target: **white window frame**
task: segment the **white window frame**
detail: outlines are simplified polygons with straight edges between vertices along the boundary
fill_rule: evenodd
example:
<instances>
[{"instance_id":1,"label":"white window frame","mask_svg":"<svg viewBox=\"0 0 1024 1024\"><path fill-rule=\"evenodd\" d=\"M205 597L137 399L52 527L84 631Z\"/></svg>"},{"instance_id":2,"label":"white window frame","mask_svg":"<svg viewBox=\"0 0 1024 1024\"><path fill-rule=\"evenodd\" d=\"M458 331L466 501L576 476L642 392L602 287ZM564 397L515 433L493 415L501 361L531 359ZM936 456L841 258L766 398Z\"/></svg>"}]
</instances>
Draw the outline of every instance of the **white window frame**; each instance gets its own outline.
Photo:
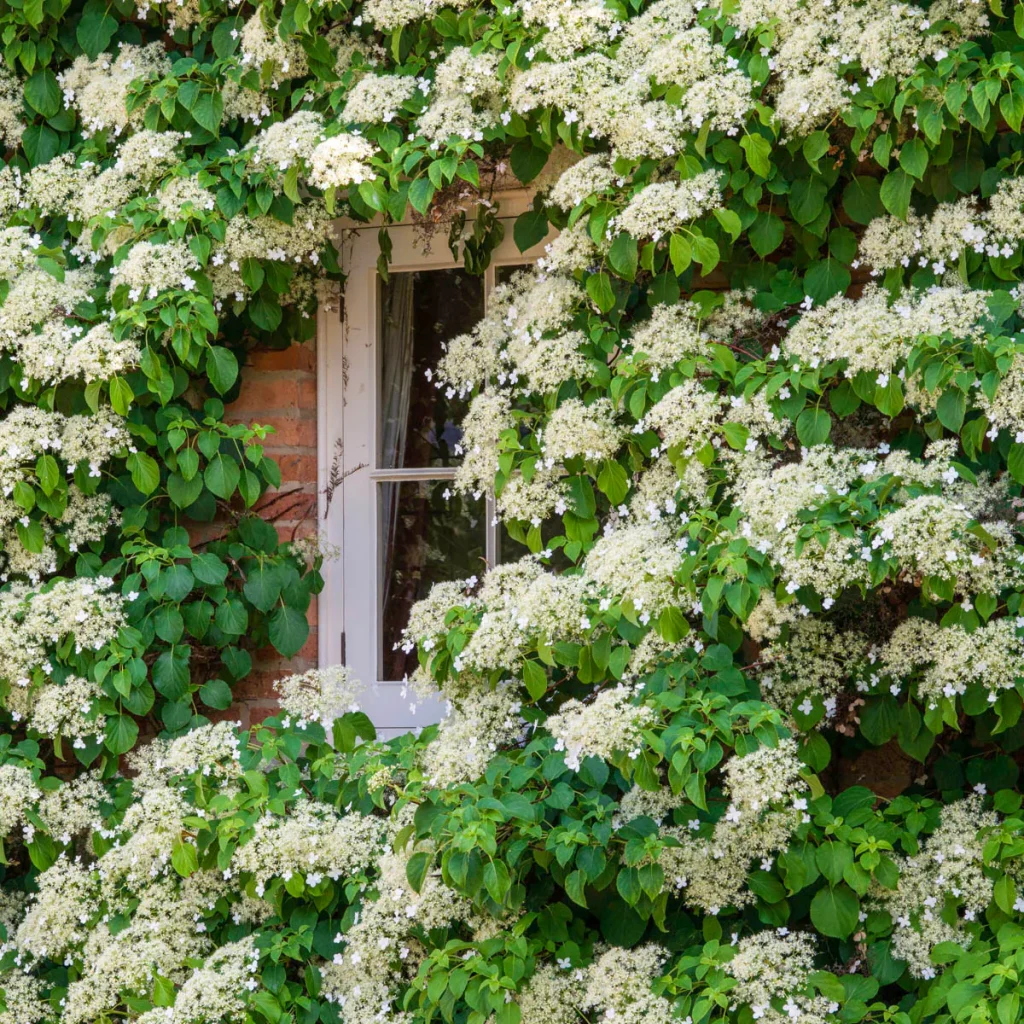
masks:
<instances>
[{"instance_id":1,"label":"white window frame","mask_svg":"<svg viewBox=\"0 0 1024 1024\"><path fill-rule=\"evenodd\" d=\"M454 476L454 469L423 468L377 469L378 283L379 225L340 221L336 224L345 282L341 307L318 313L317 348L318 468L318 508L321 530L329 550L341 556L326 559L323 566L324 588L318 599L319 665L345 664L364 687L359 703L384 737L440 720L444 708L437 701L411 708L412 695L405 693L402 681L377 679L382 626L379 613L381 547L376 503L378 484L385 481L421 481ZM392 246L390 272L459 268L448 247L447 227L438 228L431 240L431 252L423 253L422 229L410 221L387 226ZM506 232L484 276L485 303L494 287L497 267L530 263L542 255L548 239L522 254L513 241L513 220L530 206L532 195L523 189L494 196ZM486 500L486 562L493 566L497 553L497 529L493 524L493 499Z\"/></svg>"}]
</instances>

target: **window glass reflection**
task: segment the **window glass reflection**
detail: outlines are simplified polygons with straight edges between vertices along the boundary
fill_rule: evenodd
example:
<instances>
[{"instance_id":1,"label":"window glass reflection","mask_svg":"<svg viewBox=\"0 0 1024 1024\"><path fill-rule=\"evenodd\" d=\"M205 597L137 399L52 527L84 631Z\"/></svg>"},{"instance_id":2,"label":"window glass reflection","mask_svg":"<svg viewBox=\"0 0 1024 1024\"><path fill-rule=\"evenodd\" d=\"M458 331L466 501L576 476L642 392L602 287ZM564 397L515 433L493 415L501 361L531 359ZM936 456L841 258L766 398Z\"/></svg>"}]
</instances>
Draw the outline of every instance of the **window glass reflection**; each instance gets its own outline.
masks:
<instances>
[{"instance_id":1,"label":"window glass reflection","mask_svg":"<svg viewBox=\"0 0 1024 1024\"><path fill-rule=\"evenodd\" d=\"M433 583L483 575L485 568L486 517L484 500L450 493L451 481L381 482L378 497L383 563L381 567L382 625L381 680L399 680L413 672L418 662L415 651L405 654L399 645L413 604L428 595Z\"/></svg>"},{"instance_id":2,"label":"window glass reflection","mask_svg":"<svg viewBox=\"0 0 1024 1024\"><path fill-rule=\"evenodd\" d=\"M427 377L427 370L433 373L444 353L443 343L472 329L484 314L484 285L482 277L471 275L461 268L448 269L390 273L388 282L382 282L380 296L380 343L378 463L381 468L450 466L458 462L453 449L461 434L460 426L468 404L454 395L451 399Z\"/></svg>"}]
</instances>

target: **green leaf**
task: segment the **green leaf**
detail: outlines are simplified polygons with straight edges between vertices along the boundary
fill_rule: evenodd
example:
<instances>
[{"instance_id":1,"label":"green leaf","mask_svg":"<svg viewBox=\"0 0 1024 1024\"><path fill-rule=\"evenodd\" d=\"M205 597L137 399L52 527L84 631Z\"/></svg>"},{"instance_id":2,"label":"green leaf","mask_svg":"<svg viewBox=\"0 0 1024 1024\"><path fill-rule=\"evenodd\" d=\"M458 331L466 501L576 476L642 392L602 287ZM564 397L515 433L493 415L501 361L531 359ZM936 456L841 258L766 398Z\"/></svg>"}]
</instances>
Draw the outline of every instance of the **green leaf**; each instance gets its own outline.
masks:
<instances>
[{"instance_id":1,"label":"green leaf","mask_svg":"<svg viewBox=\"0 0 1024 1024\"><path fill-rule=\"evenodd\" d=\"M761 212L757 216L748 233L748 237L755 252L762 258L775 251L782 243L785 231L784 224L781 218L771 213Z\"/></svg>"},{"instance_id":2,"label":"green leaf","mask_svg":"<svg viewBox=\"0 0 1024 1024\"><path fill-rule=\"evenodd\" d=\"M238 484L240 473L240 468L237 461L218 452L207 466L204 472L204 481L208 489L216 496L226 500L233 494Z\"/></svg>"},{"instance_id":3,"label":"green leaf","mask_svg":"<svg viewBox=\"0 0 1024 1024\"><path fill-rule=\"evenodd\" d=\"M171 864L178 875L184 878L188 877L197 871L199 866L197 849L193 843L178 839L172 847Z\"/></svg>"},{"instance_id":4,"label":"green leaf","mask_svg":"<svg viewBox=\"0 0 1024 1024\"><path fill-rule=\"evenodd\" d=\"M158 974L154 976L153 1000L154 1006L161 1007L168 1007L173 1006L176 994L176 990L173 982L168 979Z\"/></svg>"},{"instance_id":5,"label":"green leaf","mask_svg":"<svg viewBox=\"0 0 1024 1024\"><path fill-rule=\"evenodd\" d=\"M178 700L188 692L190 683L190 648L185 645L175 645L161 654L154 663L152 669L153 683L158 692L170 700Z\"/></svg>"},{"instance_id":6,"label":"green leaf","mask_svg":"<svg viewBox=\"0 0 1024 1024\"><path fill-rule=\"evenodd\" d=\"M843 207L850 220L859 225L867 225L874 219L883 214L884 210L880 196L880 185L876 179L865 176L857 176L845 187L843 195Z\"/></svg>"},{"instance_id":7,"label":"green leaf","mask_svg":"<svg viewBox=\"0 0 1024 1024\"><path fill-rule=\"evenodd\" d=\"M59 483L60 477L59 467L56 460L52 455L44 454L37 461L35 470L37 479L42 490L47 496L51 495Z\"/></svg>"},{"instance_id":8,"label":"green leaf","mask_svg":"<svg viewBox=\"0 0 1024 1024\"><path fill-rule=\"evenodd\" d=\"M546 236L548 228L548 222L545 212L541 210L529 210L522 214L516 219L513 231L514 240L517 247L522 254L542 241Z\"/></svg>"},{"instance_id":9,"label":"green leaf","mask_svg":"<svg viewBox=\"0 0 1024 1024\"><path fill-rule=\"evenodd\" d=\"M662 611L658 621L659 631L664 639L669 643L677 643L686 637L690 631L689 624L683 614L681 609L675 606L670 606Z\"/></svg>"},{"instance_id":10,"label":"green leaf","mask_svg":"<svg viewBox=\"0 0 1024 1024\"><path fill-rule=\"evenodd\" d=\"M587 908L585 894L587 878L583 871L579 870L573 870L567 877L565 883L565 889L566 893L574 903L582 907Z\"/></svg>"},{"instance_id":11,"label":"green leaf","mask_svg":"<svg viewBox=\"0 0 1024 1024\"><path fill-rule=\"evenodd\" d=\"M510 155L510 163L513 174L522 184L527 184L540 174L547 162L550 150L537 145L530 139L524 139L513 146Z\"/></svg>"},{"instance_id":12,"label":"green leaf","mask_svg":"<svg viewBox=\"0 0 1024 1024\"><path fill-rule=\"evenodd\" d=\"M130 472L132 481L136 488L144 495L149 495L155 491L160 482L160 469L158 463L150 456L144 452L132 452L126 460L126 467Z\"/></svg>"},{"instance_id":13,"label":"green leaf","mask_svg":"<svg viewBox=\"0 0 1024 1024\"><path fill-rule=\"evenodd\" d=\"M830 145L830 140L827 132L819 130L808 136L803 142L802 150L805 160L817 171L817 161L828 152Z\"/></svg>"},{"instance_id":14,"label":"green leaf","mask_svg":"<svg viewBox=\"0 0 1024 1024\"><path fill-rule=\"evenodd\" d=\"M199 691L199 697L206 706L218 710L226 710L232 704L232 693L230 687L221 679L212 679L203 685Z\"/></svg>"},{"instance_id":15,"label":"green leaf","mask_svg":"<svg viewBox=\"0 0 1024 1024\"><path fill-rule=\"evenodd\" d=\"M284 605L275 610L269 619L269 634L271 642L275 649L286 658L294 656L302 647L309 635L309 626L304 613L295 608Z\"/></svg>"},{"instance_id":16,"label":"green leaf","mask_svg":"<svg viewBox=\"0 0 1024 1024\"><path fill-rule=\"evenodd\" d=\"M408 196L410 203L419 214L426 214L435 193L435 187L428 177L422 177L413 181L410 186Z\"/></svg>"},{"instance_id":17,"label":"green leaf","mask_svg":"<svg viewBox=\"0 0 1024 1024\"><path fill-rule=\"evenodd\" d=\"M118 21L99 6L90 8L87 4L87 8L76 29L76 39L88 57L94 60L99 54L105 50L116 33L118 28Z\"/></svg>"},{"instance_id":18,"label":"green leaf","mask_svg":"<svg viewBox=\"0 0 1024 1024\"><path fill-rule=\"evenodd\" d=\"M35 520L31 520L26 524L19 521L15 525L16 533L20 543L27 552L35 554L41 554L45 545L45 537L41 523Z\"/></svg>"},{"instance_id":19,"label":"green leaf","mask_svg":"<svg viewBox=\"0 0 1024 1024\"><path fill-rule=\"evenodd\" d=\"M1018 91L1016 82L1012 90L1004 93L1000 98L999 107L1001 113L1014 132L1019 132L1024 118L1024 96ZM1017 10L1024 10L1024 5L1017 3Z\"/></svg>"},{"instance_id":20,"label":"green leaf","mask_svg":"<svg viewBox=\"0 0 1024 1024\"><path fill-rule=\"evenodd\" d=\"M607 460L603 463L597 479L598 488L608 499L613 506L620 505L628 493L629 485L629 479L626 470L617 462L613 460Z\"/></svg>"},{"instance_id":21,"label":"green leaf","mask_svg":"<svg viewBox=\"0 0 1024 1024\"><path fill-rule=\"evenodd\" d=\"M1012 915L1017 896L1015 882L1009 875L1004 874L994 883L993 892L995 903L1004 913Z\"/></svg>"},{"instance_id":22,"label":"green leaf","mask_svg":"<svg viewBox=\"0 0 1024 1024\"><path fill-rule=\"evenodd\" d=\"M44 16L44 0L24 0L22 9L25 20L28 24L34 28L38 28L42 23Z\"/></svg>"},{"instance_id":23,"label":"green leaf","mask_svg":"<svg viewBox=\"0 0 1024 1024\"><path fill-rule=\"evenodd\" d=\"M913 188L914 180L906 171L901 168L892 171L887 174L881 185L880 196L882 203L887 211L902 220L906 220Z\"/></svg>"},{"instance_id":24,"label":"green leaf","mask_svg":"<svg viewBox=\"0 0 1024 1024\"><path fill-rule=\"evenodd\" d=\"M547 673L540 663L527 659L523 664L523 671L524 683L528 692L533 700L538 700L547 692L548 680Z\"/></svg>"},{"instance_id":25,"label":"green leaf","mask_svg":"<svg viewBox=\"0 0 1024 1024\"><path fill-rule=\"evenodd\" d=\"M601 313L606 313L615 307L615 297L609 276L603 272L592 274L587 278L586 287L588 295Z\"/></svg>"},{"instance_id":26,"label":"green leaf","mask_svg":"<svg viewBox=\"0 0 1024 1024\"><path fill-rule=\"evenodd\" d=\"M126 715L114 715L107 718L104 733L104 746L113 754L118 756L127 752L133 748L138 737L139 727L134 719Z\"/></svg>"},{"instance_id":27,"label":"green leaf","mask_svg":"<svg viewBox=\"0 0 1024 1024\"><path fill-rule=\"evenodd\" d=\"M921 138L916 137L907 141L901 148L899 159L900 167L914 178L921 179L926 171L929 160L929 150Z\"/></svg>"},{"instance_id":28,"label":"green leaf","mask_svg":"<svg viewBox=\"0 0 1024 1024\"><path fill-rule=\"evenodd\" d=\"M43 69L32 75L25 83L24 92L26 101L29 107L45 118L53 117L60 112L62 94L60 86L53 72L48 69Z\"/></svg>"},{"instance_id":29,"label":"green leaf","mask_svg":"<svg viewBox=\"0 0 1024 1024\"><path fill-rule=\"evenodd\" d=\"M127 415L135 396L132 388L126 379L118 375L114 375L109 381L109 390L111 405L115 412L123 416Z\"/></svg>"},{"instance_id":30,"label":"green leaf","mask_svg":"<svg viewBox=\"0 0 1024 1024\"><path fill-rule=\"evenodd\" d=\"M845 938L852 934L859 923L860 902L855 894L845 883L834 887L828 886L819 890L811 901L810 914L812 922L819 932L832 938Z\"/></svg>"},{"instance_id":31,"label":"green leaf","mask_svg":"<svg viewBox=\"0 0 1024 1024\"><path fill-rule=\"evenodd\" d=\"M407 880L414 891L420 892L431 864L431 854L422 850L411 856L407 862L406 869Z\"/></svg>"},{"instance_id":32,"label":"green leaf","mask_svg":"<svg viewBox=\"0 0 1024 1024\"><path fill-rule=\"evenodd\" d=\"M219 394L224 394L233 386L238 376L239 369L237 359L232 351L224 347L214 346L207 350L206 365L206 373L211 383Z\"/></svg>"},{"instance_id":33,"label":"green leaf","mask_svg":"<svg viewBox=\"0 0 1024 1024\"><path fill-rule=\"evenodd\" d=\"M269 288L263 288L258 294L252 297L246 307L246 311L253 323L262 330L273 331L279 327L283 318L283 313L280 302L276 295Z\"/></svg>"},{"instance_id":34,"label":"green leaf","mask_svg":"<svg viewBox=\"0 0 1024 1024\"><path fill-rule=\"evenodd\" d=\"M1024 444L1015 442L1011 444L1007 461L1007 467L1014 480L1021 484L1024 484Z\"/></svg>"},{"instance_id":35,"label":"green leaf","mask_svg":"<svg viewBox=\"0 0 1024 1024\"><path fill-rule=\"evenodd\" d=\"M228 567L217 555L206 552L193 555L191 562L192 572L196 580L203 584L210 586L218 586L224 583L228 573Z\"/></svg>"},{"instance_id":36,"label":"green leaf","mask_svg":"<svg viewBox=\"0 0 1024 1024\"><path fill-rule=\"evenodd\" d=\"M809 225L818 217L824 207L828 189L826 184L819 176L807 179L797 179L792 182L789 200L789 206L795 220L802 225Z\"/></svg>"},{"instance_id":37,"label":"green leaf","mask_svg":"<svg viewBox=\"0 0 1024 1024\"><path fill-rule=\"evenodd\" d=\"M679 234L672 234L670 241L669 252L674 273L678 276L685 272L692 262L692 248L688 238Z\"/></svg>"},{"instance_id":38,"label":"green leaf","mask_svg":"<svg viewBox=\"0 0 1024 1024\"><path fill-rule=\"evenodd\" d=\"M692 249L694 258L701 264L701 275L706 276L712 272L720 261L720 251L713 239L700 235L695 235L691 241Z\"/></svg>"},{"instance_id":39,"label":"green leaf","mask_svg":"<svg viewBox=\"0 0 1024 1024\"><path fill-rule=\"evenodd\" d=\"M804 290L818 305L823 304L836 295L845 292L851 281L850 271L838 260L829 258L815 261L808 268L804 277Z\"/></svg>"},{"instance_id":40,"label":"green leaf","mask_svg":"<svg viewBox=\"0 0 1024 1024\"><path fill-rule=\"evenodd\" d=\"M280 597L284 582L283 576L277 564L271 561L266 561L256 566L249 573L243 588L244 595L258 610L268 613L275 605Z\"/></svg>"},{"instance_id":41,"label":"green leaf","mask_svg":"<svg viewBox=\"0 0 1024 1024\"><path fill-rule=\"evenodd\" d=\"M936 405L937 417L944 427L954 433L959 433L963 424L966 408L966 395L957 388L949 388L940 396Z\"/></svg>"},{"instance_id":42,"label":"green leaf","mask_svg":"<svg viewBox=\"0 0 1024 1024\"><path fill-rule=\"evenodd\" d=\"M860 716L860 731L870 743L876 746L882 746L898 733L900 719L900 711L897 702L887 694L879 697L868 698Z\"/></svg>"},{"instance_id":43,"label":"green leaf","mask_svg":"<svg viewBox=\"0 0 1024 1024\"><path fill-rule=\"evenodd\" d=\"M638 263L638 249L637 240L625 232L620 232L615 238L608 252L608 261L613 270L621 277L631 282L635 279Z\"/></svg>"},{"instance_id":44,"label":"green leaf","mask_svg":"<svg viewBox=\"0 0 1024 1024\"><path fill-rule=\"evenodd\" d=\"M504 903L506 897L511 887L510 879L507 868L501 860L490 861L484 868L483 875L484 886L494 902L500 905Z\"/></svg>"},{"instance_id":45,"label":"green leaf","mask_svg":"<svg viewBox=\"0 0 1024 1024\"><path fill-rule=\"evenodd\" d=\"M742 231L742 223L739 216L732 210L725 208L719 208L714 210L714 216L720 225L734 241L738 239Z\"/></svg>"},{"instance_id":46,"label":"green leaf","mask_svg":"<svg viewBox=\"0 0 1024 1024\"><path fill-rule=\"evenodd\" d=\"M747 164L754 173L765 179L769 178L771 167L770 160L771 146L770 142L762 136L757 134L748 134L741 139L740 144L746 156Z\"/></svg>"},{"instance_id":47,"label":"green leaf","mask_svg":"<svg viewBox=\"0 0 1024 1024\"><path fill-rule=\"evenodd\" d=\"M192 505L203 491L203 479L197 475L188 481L179 473L175 472L169 476L166 487L168 495L176 507L184 509Z\"/></svg>"},{"instance_id":48,"label":"green leaf","mask_svg":"<svg viewBox=\"0 0 1024 1024\"><path fill-rule=\"evenodd\" d=\"M828 439L831 429L832 421L827 411L822 408L807 408L797 417L796 426L797 436L803 446L810 447L822 444Z\"/></svg>"},{"instance_id":49,"label":"green leaf","mask_svg":"<svg viewBox=\"0 0 1024 1024\"><path fill-rule=\"evenodd\" d=\"M215 136L219 135L220 126L223 116L223 98L221 92L217 91L203 92L190 112L199 125Z\"/></svg>"},{"instance_id":50,"label":"green leaf","mask_svg":"<svg viewBox=\"0 0 1024 1024\"><path fill-rule=\"evenodd\" d=\"M876 386L874 400L874 404L885 416L892 418L896 416L902 411L904 404L904 397L902 387L902 383L896 374L891 374L885 386Z\"/></svg>"}]
</instances>

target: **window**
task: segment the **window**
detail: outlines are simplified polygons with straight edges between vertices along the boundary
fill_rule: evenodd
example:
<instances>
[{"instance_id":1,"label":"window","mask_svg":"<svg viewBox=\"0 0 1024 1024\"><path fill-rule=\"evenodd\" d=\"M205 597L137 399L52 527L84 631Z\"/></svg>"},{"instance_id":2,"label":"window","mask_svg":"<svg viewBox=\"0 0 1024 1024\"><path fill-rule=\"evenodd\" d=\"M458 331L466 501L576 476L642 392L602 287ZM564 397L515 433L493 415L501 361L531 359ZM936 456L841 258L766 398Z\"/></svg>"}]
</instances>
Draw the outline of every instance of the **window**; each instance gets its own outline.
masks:
<instances>
[{"instance_id":1,"label":"window","mask_svg":"<svg viewBox=\"0 0 1024 1024\"><path fill-rule=\"evenodd\" d=\"M530 264L543 249L521 254L512 241L512 220L527 206L528 198L520 193L501 202L507 233L484 277L469 274L451 258L445 231L436 232L426 253L422 234L412 223L389 227L393 253L387 282L377 272L377 227L343 228L342 263L347 275L343 312L320 314L318 387L321 513L328 544L342 553L325 564L325 589L320 601L320 664L344 663L367 685L361 703L384 736L438 720L443 709L437 705L415 707L401 680L416 667L415 654L408 655L397 645L412 605L427 594L435 582L478 575L501 558L518 557L518 546L495 524L491 499L453 494L450 486L460 459L455 451L467 402L447 396L428 379L447 340L470 329L485 312L490 291L516 267Z\"/></svg>"}]
</instances>

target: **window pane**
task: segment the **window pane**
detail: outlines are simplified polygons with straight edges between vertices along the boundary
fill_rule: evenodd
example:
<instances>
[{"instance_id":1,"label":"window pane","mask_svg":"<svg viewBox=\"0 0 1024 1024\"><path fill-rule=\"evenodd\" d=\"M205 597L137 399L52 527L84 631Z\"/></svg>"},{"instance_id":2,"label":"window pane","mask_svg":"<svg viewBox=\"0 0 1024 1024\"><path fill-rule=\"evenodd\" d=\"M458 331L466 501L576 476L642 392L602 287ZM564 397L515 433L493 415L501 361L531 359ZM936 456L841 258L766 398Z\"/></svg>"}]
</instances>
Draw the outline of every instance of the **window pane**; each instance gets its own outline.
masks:
<instances>
[{"instance_id":1,"label":"window pane","mask_svg":"<svg viewBox=\"0 0 1024 1024\"><path fill-rule=\"evenodd\" d=\"M450 466L458 461L451 451L461 435L460 425L468 404L457 397L450 399L426 377L426 370L434 370L443 355L442 343L468 331L482 318L484 310L484 279L458 268L394 273L381 285L380 326L380 368L378 457L380 468Z\"/></svg>"},{"instance_id":2,"label":"window pane","mask_svg":"<svg viewBox=\"0 0 1024 1024\"><path fill-rule=\"evenodd\" d=\"M378 485L378 506L381 535L382 643L381 680L401 680L406 673L411 674L418 663L415 652L407 654L394 646L399 643L413 603L427 596L433 583L482 575L485 569L485 540L486 518L484 501L449 493L450 481L384 482Z\"/></svg>"}]
</instances>

